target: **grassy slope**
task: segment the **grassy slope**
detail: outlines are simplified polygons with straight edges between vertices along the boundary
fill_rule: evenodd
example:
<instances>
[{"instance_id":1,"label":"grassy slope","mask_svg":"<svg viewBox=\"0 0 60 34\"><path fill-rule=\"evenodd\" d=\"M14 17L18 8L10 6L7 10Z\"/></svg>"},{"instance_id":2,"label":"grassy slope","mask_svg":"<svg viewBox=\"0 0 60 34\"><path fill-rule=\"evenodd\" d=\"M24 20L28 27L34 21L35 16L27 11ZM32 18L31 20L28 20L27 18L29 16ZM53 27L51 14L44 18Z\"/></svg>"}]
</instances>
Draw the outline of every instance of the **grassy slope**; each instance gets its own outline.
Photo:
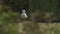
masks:
<instances>
[{"instance_id":1,"label":"grassy slope","mask_svg":"<svg viewBox=\"0 0 60 34\"><path fill-rule=\"evenodd\" d=\"M17 28L21 27L19 28L22 28L22 26L20 26L15 23L17 20L19 16L19 13L15 13L11 12L12 13L2 13L0 16L0 34L18 34L17 31L18 33L17 29L18 30ZM42 23L37 25L39 26L39 32L36 32L38 29L35 28L37 28L35 23L31 22L26 22L28 23L24 24L25 29L28 34L60 34L60 24L58 23L57 25L54 23L49 24L49 25L48 29L47 26L44 22L44 24ZM24 21L24 23L25 23L25 22ZM19 27L18 27L18 26L19 26Z\"/></svg>"},{"instance_id":2,"label":"grassy slope","mask_svg":"<svg viewBox=\"0 0 60 34\"><path fill-rule=\"evenodd\" d=\"M56 23L50 23L48 27L46 24L47 23L38 23L39 29L39 31L38 32L34 32L36 31L36 26L33 24L35 23L29 22L24 25L25 27L26 32L29 34L60 34L60 24L59 22L56 26ZM22 26L21 25L21 27L22 27Z\"/></svg>"}]
</instances>

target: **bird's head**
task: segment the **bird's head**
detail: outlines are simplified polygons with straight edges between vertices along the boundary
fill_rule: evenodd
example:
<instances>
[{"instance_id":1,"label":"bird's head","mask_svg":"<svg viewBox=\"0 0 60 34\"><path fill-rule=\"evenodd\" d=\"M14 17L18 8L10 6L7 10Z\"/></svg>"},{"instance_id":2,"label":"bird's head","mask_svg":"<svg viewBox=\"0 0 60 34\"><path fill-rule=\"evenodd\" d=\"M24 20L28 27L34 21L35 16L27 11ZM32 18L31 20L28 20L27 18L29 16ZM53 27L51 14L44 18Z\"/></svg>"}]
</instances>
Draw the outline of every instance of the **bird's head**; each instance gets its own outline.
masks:
<instances>
[{"instance_id":1,"label":"bird's head","mask_svg":"<svg viewBox=\"0 0 60 34\"><path fill-rule=\"evenodd\" d=\"M27 10L22 10L22 13L25 13L26 11Z\"/></svg>"}]
</instances>

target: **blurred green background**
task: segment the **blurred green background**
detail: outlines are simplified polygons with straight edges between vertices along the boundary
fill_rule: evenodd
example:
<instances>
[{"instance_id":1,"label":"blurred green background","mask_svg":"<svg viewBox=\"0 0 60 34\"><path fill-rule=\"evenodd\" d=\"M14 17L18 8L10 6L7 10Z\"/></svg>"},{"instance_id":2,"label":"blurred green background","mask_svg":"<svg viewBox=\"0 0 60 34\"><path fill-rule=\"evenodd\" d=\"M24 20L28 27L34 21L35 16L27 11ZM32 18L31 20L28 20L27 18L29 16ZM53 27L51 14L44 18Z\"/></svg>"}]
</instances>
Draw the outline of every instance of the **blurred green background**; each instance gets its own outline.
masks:
<instances>
[{"instance_id":1,"label":"blurred green background","mask_svg":"<svg viewBox=\"0 0 60 34\"><path fill-rule=\"evenodd\" d=\"M46 21L49 20L49 22L51 18L55 17L60 18L60 6L59 8L60 4L59 2L60 0L0 0L0 34L20 34L18 31L19 26L18 23L19 25L18 21L20 18L19 19L21 11L24 9L26 10L30 20L33 20L31 21L25 21L28 23L24 24L25 30L27 33L25 34L60 34L60 23L56 24L57 23L50 23L48 27L48 23L46 26L46 23L37 23L37 19L39 21L40 18L42 18L46 20ZM21 29L23 26L20 26Z\"/></svg>"}]
</instances>

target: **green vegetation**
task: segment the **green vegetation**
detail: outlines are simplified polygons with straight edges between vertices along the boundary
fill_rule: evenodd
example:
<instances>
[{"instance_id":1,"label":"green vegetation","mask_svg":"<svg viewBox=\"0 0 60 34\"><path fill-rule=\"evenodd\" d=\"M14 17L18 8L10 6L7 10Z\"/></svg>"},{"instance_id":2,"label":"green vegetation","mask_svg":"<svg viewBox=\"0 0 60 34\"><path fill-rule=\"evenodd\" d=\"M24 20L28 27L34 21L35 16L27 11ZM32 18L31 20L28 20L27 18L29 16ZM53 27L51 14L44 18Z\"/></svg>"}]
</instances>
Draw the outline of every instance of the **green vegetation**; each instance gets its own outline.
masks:
<instances>
[{"instance_id":1,"label":"green vegetation","mask_svg":"<svg viewBox=\"0 0 60 34\"><path fill-rule=\"evenodd\" d=\"M26 34L60 34L60 23L57 24L56 23L48 23L47 25L46 23L37 23L36 21L37 21L41 18L45 19L45 20L50 21L50 19L57 16L58 18L60 18L59 14L60 14L60 9L59 9L59 0L0 0L0 34L21 34L22 32L18 32L18 30L21 30L22 27L24 26L24 30L25 30L25 32L28 32ZM29 16L29 19L31 19L32 21L26 21L26 23L24 22L24 25L23 24L20 24L20 27L19 27L19 24L18 22L20 18L20 13L22 9L26 9ZM4 2L3 1L4 1ZM20 28L20 29L19 29Z\"/></svg>"},{"instance_id":2,"label":"green vegetation","mask_svg":"<svg viewBox=\"0 0 60 34\"><path fill-rule=\"evenodd\" d=\"M17 24L16 24L18 19L18 15L19 17L18 13L12 13L14 12L9 13L11 12L7 13L3 12L0 16L0 34L17 34Z\"/></svg>"}]
</instances>

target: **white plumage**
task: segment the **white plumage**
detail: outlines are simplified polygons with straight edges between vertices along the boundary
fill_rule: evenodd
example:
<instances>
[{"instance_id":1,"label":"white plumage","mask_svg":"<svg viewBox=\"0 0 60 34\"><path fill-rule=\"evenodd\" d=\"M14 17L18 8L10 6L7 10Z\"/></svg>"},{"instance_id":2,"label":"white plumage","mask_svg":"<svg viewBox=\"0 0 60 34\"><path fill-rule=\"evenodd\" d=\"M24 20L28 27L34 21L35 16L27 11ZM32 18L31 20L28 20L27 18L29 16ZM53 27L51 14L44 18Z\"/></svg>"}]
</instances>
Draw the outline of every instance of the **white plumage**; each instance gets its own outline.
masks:
<instances>
[{"instance_id":1,"label":"white plumage","mask_svg":"<svg viewBox=\"0 0 60 34\"><path fill-rule=\"evenodd\" d=\"M22 10L21 17L21 18L25 19L28 18L27 13L26 15L26 10Z\"/></svg>"}]
</instances>

